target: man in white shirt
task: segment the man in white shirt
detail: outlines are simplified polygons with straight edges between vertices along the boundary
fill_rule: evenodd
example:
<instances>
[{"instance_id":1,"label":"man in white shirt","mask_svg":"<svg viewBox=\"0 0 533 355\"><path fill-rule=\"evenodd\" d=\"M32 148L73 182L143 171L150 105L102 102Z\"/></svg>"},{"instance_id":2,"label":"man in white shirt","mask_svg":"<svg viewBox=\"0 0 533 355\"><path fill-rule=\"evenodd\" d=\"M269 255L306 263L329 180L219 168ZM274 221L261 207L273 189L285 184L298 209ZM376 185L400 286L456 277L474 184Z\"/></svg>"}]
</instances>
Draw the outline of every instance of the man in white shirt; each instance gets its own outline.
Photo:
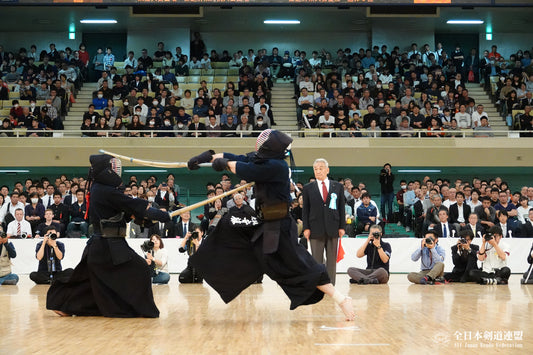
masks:
<instances>
[{"instance_id":1,"label":"man in white shirt","mask_svg":"<svg viewBox=\"0 0 533 355\"><path fill-rule=\"evenodd\" d=\"M22 209L24 216L24 209L25 207L23 203L19 201L19 193L14 191L11 195L10 201L5 203L0 210L0 222L6 225L14 219L15 215L15 211L18 209ZM6 221L6 216L10 215L9 216Z\"/></svg>"},{"instance_id":2,"label":"man in white shirt","mask_svg":"<svg viewBox=\"0 0 533 355\"><path fill-rule=\"evenodd\" d=\"M457 203L456 198L456 189L454 188L449 188L447 197L448 197L444 202L443 200L442 205L449 209L451 205Z\"/></svg>"},{"instance_id":3,"label":"man in white shirt","mask_svg":"<svg viewBox=\"0 0 533 355\"><path fill-rule=\"evenodd\" d=\"M22 208L17 208L14 215L16 219L9 223L7 227L7 237L9 238L13 237L14 238L21 238L25 237L30 238L32 237L32 231L30 223L24 219L24 212Z\"/></svg>"},{"instance_id":4,"label":"man in white shirt","mask_svg":"<svg viewBox=\"0 0 533 355\"><path fill-rule=\"evenodd\" d=\"M127 65L129 65L134 69L132 70L136 71L138 63L134 56L134 52L133 51L129 51L128 56L129 57L125 59L124 63L123 68L126 68Z\"/></svg>"},{"instance_id":5,"label":"man in white shirt","mask_svg":"<svg viewBox=\"0 0 533 355\"><path fill-rule=\"evenodd\" d=\"M46 188L46 193L41 199L43 204L45 208L47 208L54 204L53 193L54 195L55 190L54 186L50 184Z\"/></svg>"},{"instance_id":6,"label":"man in white shirt","mask_svg":"<svg viewBox=\"0 0 533 355\"><path fill-rule=\"evenodd\" d=\"M482 271L476 270L471 270L469 275L481 284L507 284L511 273L511 270L507 266L510 253L509 245L502 240L502 232L501 228L497 226L492 226L484 236L482 245L478 254L478 260L482 261L483 263Z\"/></svg>"},{"instance_id":7,"label":"man in white shirt","mask_svg":"<svg viewBox=\"0 0 533 355\"><path fill-rule=\"evenodd\" d=\"M477 128L475 127L481 126L481 117L484 116L488 119L488 115L485 111L484 113L484 107L482 104L478 104L480 105L477 105L476 111L472 113L471 120L472 118L472 128Z\"/></svg>"},{"instance_id":8,"label":"man in white shirt","mask_svg":"<svg viewBox=\"0 0 533 355\"><path fill-rule=\"evenodd\" d=\"M310 76L307 74L306 74L303 81L300 81L299 86L300 90L304 88L306 88L308 91L313 92L314 90L314 85L312 81L310 80Z\"/></svg>"}]
</instances>

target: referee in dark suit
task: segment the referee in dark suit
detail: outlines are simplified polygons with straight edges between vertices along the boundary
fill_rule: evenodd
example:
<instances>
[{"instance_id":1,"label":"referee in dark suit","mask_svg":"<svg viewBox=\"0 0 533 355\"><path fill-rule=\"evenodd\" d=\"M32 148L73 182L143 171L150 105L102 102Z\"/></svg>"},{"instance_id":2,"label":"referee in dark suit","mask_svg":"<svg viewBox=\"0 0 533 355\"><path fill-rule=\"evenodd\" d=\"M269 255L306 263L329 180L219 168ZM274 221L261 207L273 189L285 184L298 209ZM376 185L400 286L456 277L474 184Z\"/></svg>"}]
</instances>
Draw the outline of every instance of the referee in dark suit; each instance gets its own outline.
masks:
<instances>
[{"instance_id":1,"label":"referee in dark suit","mask_svg":"<svg viewBox=\"0 0 533 355\"><path fill-rule=\"evenodd\" d=\"M302 214L304 235L310 243L312 254L315 260L319 263L324 263L324 249L326 252L326 266L330 279L335 285L337 252L338 244L338 238L345 234L345 207L344 188L340 183L329 180L327 176L329 172L328 162L324 159L316 159L313 165L314 174L316 181L306 184L303 189L303 207Z\"/></svg>"}]
</instances>

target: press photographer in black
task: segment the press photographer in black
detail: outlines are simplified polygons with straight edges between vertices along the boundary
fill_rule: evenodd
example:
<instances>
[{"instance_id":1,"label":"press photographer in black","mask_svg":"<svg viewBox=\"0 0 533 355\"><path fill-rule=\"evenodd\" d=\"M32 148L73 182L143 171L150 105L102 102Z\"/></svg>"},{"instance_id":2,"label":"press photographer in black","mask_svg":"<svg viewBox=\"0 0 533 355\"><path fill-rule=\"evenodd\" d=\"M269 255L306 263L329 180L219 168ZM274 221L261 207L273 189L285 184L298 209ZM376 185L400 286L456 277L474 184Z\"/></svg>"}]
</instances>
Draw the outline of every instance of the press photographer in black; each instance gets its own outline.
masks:
<instances>
[{"instance_id":1,"label":"press photographer in black","mask_svg":"<svg viewBox=\"0 0 533 355\"><path fill-rule=\"evenodd\" d=\"M52 224L43 231L43 240L38 243L36 247L36 258L39 260L38 271L30 273L30 279L37 284L48 284L58 278L68 280L73 270L71 269L62 270L61 260L64 258L65 250L64 244L57 240L58 234L56 227Z\"/></svg>"},{"instance_id":2,"label":"press photographer in black","mask_svg":"<svg viewBox=\"0 0 533 355\"><path fill-rule=\"evenodd\" d=\"M196 227L192 232L188 231L183 240L179 249L179 252L183 253L186 252L190 256L196 252L200 246L203 238L204 232L201 227ZM203 277L197 273L196 269L191 266L188 260L187 267L179 274L179 283L203 283Z\"/></svg>"},{"instance_id":3,"label":"press photographer in black","mask_svg":"<svg viewBox=\"0 0 533 355\"><path fill-rule=\"evenodd\" d=\"M382 240L382 228L378 225L372 225L369 231L369 235L365 242L357 251L357 257L361 258L366 255L367 259L367 269L362 269L351 267L346 271L351 278L349 283L368 284L383 284L388 282L389 276L389 265L390 257L392 252L390 244Z\"/></svg>"},{"instance_id":4,"label":"press photographer in black","mask_svg":"<svg viewBox=\"0 0 533 355\"><path fill-rule=\"evenodd\" d=\"M469 276L470 270L478 270L477 261L477 255L479 251L479 246L471 243L474 237L473 231L469 229L467 230L462 230L459 234L459 239L456 245L451 247L452 254L452 258L454 266L452 272L444 274L445 280L451 282L472 282L477 281Z\"/></svg>"}]
</instances>

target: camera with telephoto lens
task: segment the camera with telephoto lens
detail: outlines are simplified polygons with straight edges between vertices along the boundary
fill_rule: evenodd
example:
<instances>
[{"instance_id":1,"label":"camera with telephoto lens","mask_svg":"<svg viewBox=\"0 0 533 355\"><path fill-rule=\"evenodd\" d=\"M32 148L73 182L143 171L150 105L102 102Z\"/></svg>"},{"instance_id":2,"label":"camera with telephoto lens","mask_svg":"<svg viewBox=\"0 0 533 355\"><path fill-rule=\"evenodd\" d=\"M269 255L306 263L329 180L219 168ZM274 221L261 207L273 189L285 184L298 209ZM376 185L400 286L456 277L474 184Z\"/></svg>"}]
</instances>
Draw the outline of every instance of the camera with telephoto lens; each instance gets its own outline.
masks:
<instances>
[{"instance_id":1,"label":"camera with telephoto lens","mask_svg":"<svg viewBox=\"0 0 533 355\"><path fill-rule=\"evenodd\" d=\"M48 237L50 238L48 239L55 240L57 239L57 234L55 233L51 233Z\"/></svg>"},{"instance_id":2,"label":"camera with telephoto lens","mask_svg":"<svg viewBox=\"0 0 533 355\"><path fill-rule=\"evenodd\" d=\"M7 238L7 234L6 233L2 231L1 233L0 231L0 238Z\"/></svg>"},{"instance_id":3,"label":"camera with telephoto lens","mask_svg":"<svg viewBox=\"0 0 533 355\"><path fill-rule=\"evenodd\" d=\"M462 244L467 244L467 242L465 238L460 238L459 243Z\"/></svg>"},{"instance_id":4,"label":"camera with telephoto lens","mask_svg":"<svg viewBox=\"0 0 533 355\"><path fill-rule=\"evenodd\" d=\"M147 240L140 246L144 253L145 252L151 252L154 246L154 244L151 240Z\"/></svg>"},{"instance_id":5,"label":"camera with telephoto lens","mask_svg":"<svg viewBox=\"0 0 533 355\"><path fill-rule=\"evenodd\" d=\"M434 241L433 238L429 237L428 236L425 240L425 244L427 245L429 245L427 244L432 245Z\"/></svg>"},{"instance_id":6,"label":"camera with telephoto lens","mask_svg":"<svg viewBox=\"0 0 533 355\"><path fill-rule=\"evenodd\" d=\"M486 233L484 237L485 241L489 241L493 239L493 235L490 233Z\"/></svg>"}]
</instances>

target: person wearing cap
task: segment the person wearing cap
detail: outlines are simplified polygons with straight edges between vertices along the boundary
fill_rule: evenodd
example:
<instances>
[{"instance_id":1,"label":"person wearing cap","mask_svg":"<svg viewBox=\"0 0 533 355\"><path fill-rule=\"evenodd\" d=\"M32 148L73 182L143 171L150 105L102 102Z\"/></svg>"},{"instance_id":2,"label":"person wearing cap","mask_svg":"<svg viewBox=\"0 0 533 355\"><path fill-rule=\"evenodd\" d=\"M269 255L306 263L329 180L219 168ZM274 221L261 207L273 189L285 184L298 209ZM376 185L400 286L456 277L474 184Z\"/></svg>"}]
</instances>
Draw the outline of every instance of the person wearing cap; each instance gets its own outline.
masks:
<instances>
[{"instance_id":1,"label":"person wearing cap","mask_svg":"<svg viewBox=\"0 0 533 355\"><path fill-rule=\"evenodd\" d=\"M90 168L87 188L89 192L87 201L89 221L94 230L83 253L82 258L68 281L56 280L48 290L46 307L62 316L76 315L81 316L100 316L125 318L138 317L156 318L160 315L153 298L151 283L151 270L144 259L131 248L126 241L126 225L133 217L137 222L157 220L163 222L171 221L168 213L151 207L147 200L132 197L123 193L120 161L108 154L90 156Z\"/></svg>"},{"instance_id":2,"label":"person wearing cap","mask_svg":"<svg viewBox=\"0 0 533 355\"><path fill-rule=\"evenodd\" d=\"M217 291L225 302L229 302L265 273L280 285L291 301L290 309L319 302L325 294L330 295L343 311L347 320L355 319L351 298L344 296L332 285L325 266L316 262L303 246L298 243L297 226L289 213L290 195L289 165L284 161L288 150L290 155L291 137L279 131L268 129L259 134L255 151L244 155L236 155L229 153L216 153L210 150L191 158L188 163L189 170L197 170L201 163L212 162L213 169L220 172L228 170L247 181L255 181L256 212L252 213L243 209L234 209L226 213L198 250L190 259L192 266L198 269L205 281Z\"/></svg>"}]
</instances>

